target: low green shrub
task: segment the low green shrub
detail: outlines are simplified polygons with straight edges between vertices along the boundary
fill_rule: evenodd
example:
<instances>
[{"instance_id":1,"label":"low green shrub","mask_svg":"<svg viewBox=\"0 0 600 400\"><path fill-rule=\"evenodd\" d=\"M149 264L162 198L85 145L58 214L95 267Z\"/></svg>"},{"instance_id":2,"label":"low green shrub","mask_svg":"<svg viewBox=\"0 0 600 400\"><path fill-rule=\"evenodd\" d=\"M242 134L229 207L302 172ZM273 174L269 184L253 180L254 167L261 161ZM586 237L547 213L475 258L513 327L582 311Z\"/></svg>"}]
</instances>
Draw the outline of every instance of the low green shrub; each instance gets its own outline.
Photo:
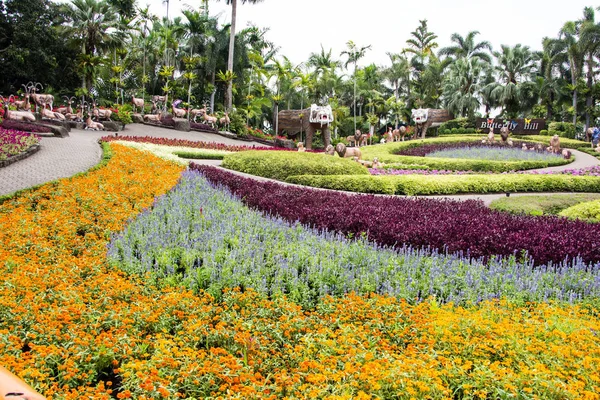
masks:
<instances>
[{"instance_id":1,"label":"low green shrub","mask_svg":"<svg viewBox=\"0 0 600 400\"><path fill-rule=\"evenodd\" d=\"M239 137L248 137L248 130L245 117L239 112L233 112L229 114L230 122L229 128L230 132L236 133Z\"/></svg>"},{"instance_id":2,"label":"low green shrub","mask_svg":"<svg viewBox=\"0 0 600 400\"><path fill-rule=\"evenodd\" d=\"M560 137L560 143L561 147L566 148L575 149L586 148L590 148L590 143L583 141L564 137ZM528 135L524 136L519 136L515 138L517 139L540 142L544 144L549 145L551 137L547 136L537 135Z\"/></svg>"},{"instance_id":3,"label":"low green shrub","mask_svg":"<svg viewBox=\"0 0 600 400\"><path fill-rule=\"evenodd\" d=\"M548 133L550 136L557 135L567 138L574 139L576 134L575 126L571 123L565 122L551 122L548 126Z\"/></svg>"},{"instance_id":4,"label":"low green shrub","mask_svg":"<svg viewBox=\"0 0 600 400\"><path fill-rule=\"evenodd\" d=\"M576 150L578 150L591 155L595 157L600 159L600 152L598 152L594 149L589 147L581 147Z\"/></svg>"},{"instance_id":5,"label":"low green shrub","mask_svg":"<svg viewBox=\"0 0 600 400\"><path fill-rule=\"evenodd\" d=\"M572 219L580 219L596 223L600 222L600 200L595 200L588 202L582 203L563 210L559 215Z\"/></svg>"},{"instance_id":6,"label":"low green shrub","mask_svg":"<svg viewBox=\"0 0 600 400\"><path fill-rule=\"evenodd\" d=\"M541 130L540 133L540 135L544 136L548 136L549 135L549 131L547 130Z\"/></svg>"},{"instance_id":7,"label":"low green shrub","mask_svg":"<svg viewBox=\"0 0 600 400\"><path fill-rule=\"evenodd\" d=\"M181 158L188 159L209 159L222 160L226 154L225 153L205 152L180 151L176 151L172 153Z\"/></svg>"},{"instance_id":8,"label":"low green shrub","mask_svg":"<svg viewBox=\"0 0 600 400\"><path fill-rule=\"evenodd\" d=\"M362 184L369 193L377 193L390 194L390 185L394 185L394 193L400 195L445 195L469 193L546 192L560 191L565 192L600 192L600 187L597 177L588 176L508 174L504 175L405 175L383 176L371 176L372 182L366 177L360 180L345 176L318 176L312 175L290 176L285 181L316 187L359 192L363 192ZM379 193L373 190L379 187L383 188Z\"/></svg>"},{"instance_id":9,"label":"low green shrub","mask_svg":"<svg viewBox=\"0 0 600 400\"><path fill-rule=\"evenodd\" d=\"M223 160L223 167L250 174L274 179L285 180L288 176L297 175L369 175L368 170L363 166L351 160L323 154L303 152L283 151L246 151L225 156Z\"/></svg>"},{"instance_id":10,"label":"low green shrub","mask_svg":"<svg viewBox=\"0 0 600 400\"><path fill-rule=\"evenodd\" d=\"M544 215L557 215L562 211L568 208L581 203L590 201L600 199L600 194L592 194L586 193L584 194L569 194L537 195L518 196L508 197L495 200L490 204L490 208L499 211L515 214L533 215L537 216Z\"/></svg>"}]
</instances>

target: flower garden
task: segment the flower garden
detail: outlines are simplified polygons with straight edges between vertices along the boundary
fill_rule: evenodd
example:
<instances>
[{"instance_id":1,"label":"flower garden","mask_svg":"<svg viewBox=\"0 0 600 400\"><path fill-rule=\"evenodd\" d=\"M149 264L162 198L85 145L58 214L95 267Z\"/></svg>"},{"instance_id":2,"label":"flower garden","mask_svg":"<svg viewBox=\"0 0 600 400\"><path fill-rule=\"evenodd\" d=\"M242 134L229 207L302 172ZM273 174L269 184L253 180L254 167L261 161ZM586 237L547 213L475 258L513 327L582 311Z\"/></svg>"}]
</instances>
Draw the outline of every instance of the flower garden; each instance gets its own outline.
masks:
<instances>
[{"instance_id":1,"label":"flower garden","mask_svg":"<svg viewBox=\"0 0 600 400\"><path fill-rule=\"evenodd\" d=\"M397 176L376 176L355 162L324 155L149 138L105 137L105 160L90 172L15 195L0 204L0 263L3 267L4 289L0 294L0 362L49 398L71 399L250 398L406 398L552 398L557 399L600 398L600 245L600 224L554 216L515 215L486 208L481 203L350 194L258 181L213 167L191 164L181 158L221 158L229 168L290 182L309 178L353 182L355 191L381 193L398 190ZM414 141L365 148L364 153L388 154L389 172L400 167L416 186L444 193L443 178L455 185L458 179L496 179L503 191L516 190L520 179L534 189L600 191L596 169L558 174L511 173L509 167L549 161L456 159L475 168L453 169L454 174L424 175L407 171L435 171L437 158L398 154L399 148L418 147ZM593 210L598 199L573 206ZM430 159L423 164L413 163L414 158ZM439 140L461 142L465 138ZM574 219L584 214L571 211Z\"/></svg>"},{"instance_id":2,"label":"flower garden","mask_svg":"<svg viewBox=\"0 0 600 400\"><path fill-rule=\"evenodd\" d=\"M38 145L41 139L35 135L16 130L0 128L0 161L6 160L11 157L19 155L25 152L33 146Z\"/></svg>"}]
</instances>

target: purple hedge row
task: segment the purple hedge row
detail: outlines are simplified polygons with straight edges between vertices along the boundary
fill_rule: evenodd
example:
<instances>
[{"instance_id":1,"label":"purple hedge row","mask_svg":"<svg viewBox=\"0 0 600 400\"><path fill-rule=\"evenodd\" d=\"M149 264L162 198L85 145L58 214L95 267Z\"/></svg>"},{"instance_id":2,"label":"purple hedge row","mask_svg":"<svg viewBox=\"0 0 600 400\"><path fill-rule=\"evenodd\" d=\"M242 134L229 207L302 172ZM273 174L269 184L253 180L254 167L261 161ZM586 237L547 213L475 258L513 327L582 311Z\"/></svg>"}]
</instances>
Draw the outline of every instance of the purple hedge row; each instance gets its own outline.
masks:
<instances>
[{"instance_id":1,"label":"purple hedge row","mask_svg":"<svg viewBox=\"0 0 600 400\"><path fill-rule=\"evenodd\" d=\"M190 168L200 171L212 182L223 185L244 201L247 206L274 215L320 229L355 235L366 233L369 239L381 244L399 248L406 244L414 247L446 250L451 253L462 252L472 257L519 256L525 251L536 265L575 259L579 257L585 262L600 262L600 224L593 224L556 217L540 217L511 215L491 210L478 201L461 201L426 199L413 199L367 195L352 195L331 191L321 191L244 178L221 169L193 164Z\"/></svg>"}]
</instances>

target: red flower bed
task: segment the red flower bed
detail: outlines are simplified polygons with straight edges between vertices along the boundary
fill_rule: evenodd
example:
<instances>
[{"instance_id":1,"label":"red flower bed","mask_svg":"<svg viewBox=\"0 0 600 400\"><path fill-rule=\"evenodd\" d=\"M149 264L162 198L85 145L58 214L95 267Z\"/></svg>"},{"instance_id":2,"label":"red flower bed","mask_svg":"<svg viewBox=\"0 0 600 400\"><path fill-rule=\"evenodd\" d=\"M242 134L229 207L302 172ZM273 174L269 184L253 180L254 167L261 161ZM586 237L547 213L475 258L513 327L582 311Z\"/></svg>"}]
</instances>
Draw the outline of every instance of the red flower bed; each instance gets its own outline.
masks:
<instances>
[{"instance_id":1,"label":"red flower bed","mask_svg":"<svg viewBox=\"0 0 600 400\"><path fill-rule=\"evenodd\" d=\"M368 238L380 244L399 248L405 245L421 248L444 249L451 253L462 252L473 257L485 257L519 255L525 250L538 266L551 262L557 263L581 257L584 262L600 262L600 224L592 224L555 217L517 216L490 210L479 201L461 201L422 199L413 199L367 195L351 195L330 191L319 191L244 178L220 169L192 164L191 168L201 171L210 181L227 187L250 207L313 227L354 235L366 234Z\"/></svg>"},{"instance_id":2,"label":"red flower bed","mask_svg":"<svg viewBox=\"0 0 600 400\"><path fill-rule=\"evenodd\" d=\"M146 143L150 143L169 146L179 146L220 150L235 152L251 150L291 151L297 151L297 150L278 147L257 146L235 145L227 145L220 143L211 142L193 141L182 139L159 138L146 136L147 137L129 136L105 136L100 140L107 142L119 140Z\"/></svg>"}]
</instances>

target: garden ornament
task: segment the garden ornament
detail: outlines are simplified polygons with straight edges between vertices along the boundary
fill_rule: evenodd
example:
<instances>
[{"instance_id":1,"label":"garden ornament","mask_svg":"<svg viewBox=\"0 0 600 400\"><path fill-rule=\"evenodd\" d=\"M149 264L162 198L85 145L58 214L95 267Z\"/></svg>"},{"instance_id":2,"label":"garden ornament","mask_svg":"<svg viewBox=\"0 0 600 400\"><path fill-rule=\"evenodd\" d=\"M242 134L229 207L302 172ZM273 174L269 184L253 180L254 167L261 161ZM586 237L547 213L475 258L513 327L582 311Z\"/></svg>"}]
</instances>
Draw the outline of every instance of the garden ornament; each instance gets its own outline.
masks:
<instances>
[{"instance_id":1,"label":"garden ornament","mask_svg":"<svg viewBox=\"0 0 600 400\"><path fill-rule=\"evenodd\" d=\"M143 98L136 98L135 95L132 95L132 99L133 109L134 113L136 113L138 107L140 108L142 113L144 112L144 105L145 103Z\"/></svg>"},{"instance_id":2,"label":"garden ornament","mask_svg":"<svg viewBox=\"0 0 600 400\"><path fill-rule=\"evenodd\" d=\"M26 121L35 122L36 120L35 116L32 112L28 111L14 111L9 109L9 103L4 98L0 96L0 101L4 106L4 118L6 119L20 121Z\"/></svg>"},{"instance_id":3,"label":"garden ornament","mask_svg":"<svg viewBox=\"0 0 600 400\"><path fill-rule=\"evenodd\" d=\"M297 144L298 152L304 152L307 150L304 148L304 144L301 142L300 142Z\"/></svg>"},{"instance_id":4,"label":"garden ornament","mask_svg":"<svg viewBox=\"0 0 600 400\"><path fill-rule=\"evenodd\" d=\"M327 146L325 150L325 153L328 155L334 156L335 152L335 150L334 146L330 144L330 145Z\"/></svg>"},{"instance_id":5,"label":"garden ornament","mask_svg":"<svg viewBox=\"0 0 600 400\"><path fill-rule=\"evenodd\" d=\"M39 83L34 83L36 84L30 82L27 86L28 86L30 95L36 105L36 109L43 106L48 105L49 110L53 109L54 96L50 94L41 94L35 93L39 90L43 90L43 86Z\"/></svg>"},{"instance_id":6,"label":"garden ornament","mask_svg":"<svg viewBox=\"0 0 600 400\"><path fill-rule=\"evenodd\" d=\"M428 127L438 127L444 122L451 120L452 118L451 114L447 110L439 109L424 109L412 109L412 117L415 122L415 126L414 137L420 137L425 138Z\"/></svg>"},{"instance_id":7,"label":"garden ornament","mask_svg":"<svg viewBox=\"0 0 600 400\"><path fill-rule=\"evenodd\" d=\"M362 154L359 148L357 147L352 148L348 148L342 143L338 143L335 148L335 150L340 157L345 158L352 158L356 157L359 161L362 157Z\"/></svg>"},{"instance_id":8,"label":"garden ornament","mask_svg":"<svg viewBox=\"0 0 600 400\"><path fill-rule=\"evenodd\" d=\"M319 106L316 104L311 104L310 112L309 117L309 123L318 123L322 125L329 125L334 120L332 110L330 105L323 106Z\"/></svg>"}]
</instances>

